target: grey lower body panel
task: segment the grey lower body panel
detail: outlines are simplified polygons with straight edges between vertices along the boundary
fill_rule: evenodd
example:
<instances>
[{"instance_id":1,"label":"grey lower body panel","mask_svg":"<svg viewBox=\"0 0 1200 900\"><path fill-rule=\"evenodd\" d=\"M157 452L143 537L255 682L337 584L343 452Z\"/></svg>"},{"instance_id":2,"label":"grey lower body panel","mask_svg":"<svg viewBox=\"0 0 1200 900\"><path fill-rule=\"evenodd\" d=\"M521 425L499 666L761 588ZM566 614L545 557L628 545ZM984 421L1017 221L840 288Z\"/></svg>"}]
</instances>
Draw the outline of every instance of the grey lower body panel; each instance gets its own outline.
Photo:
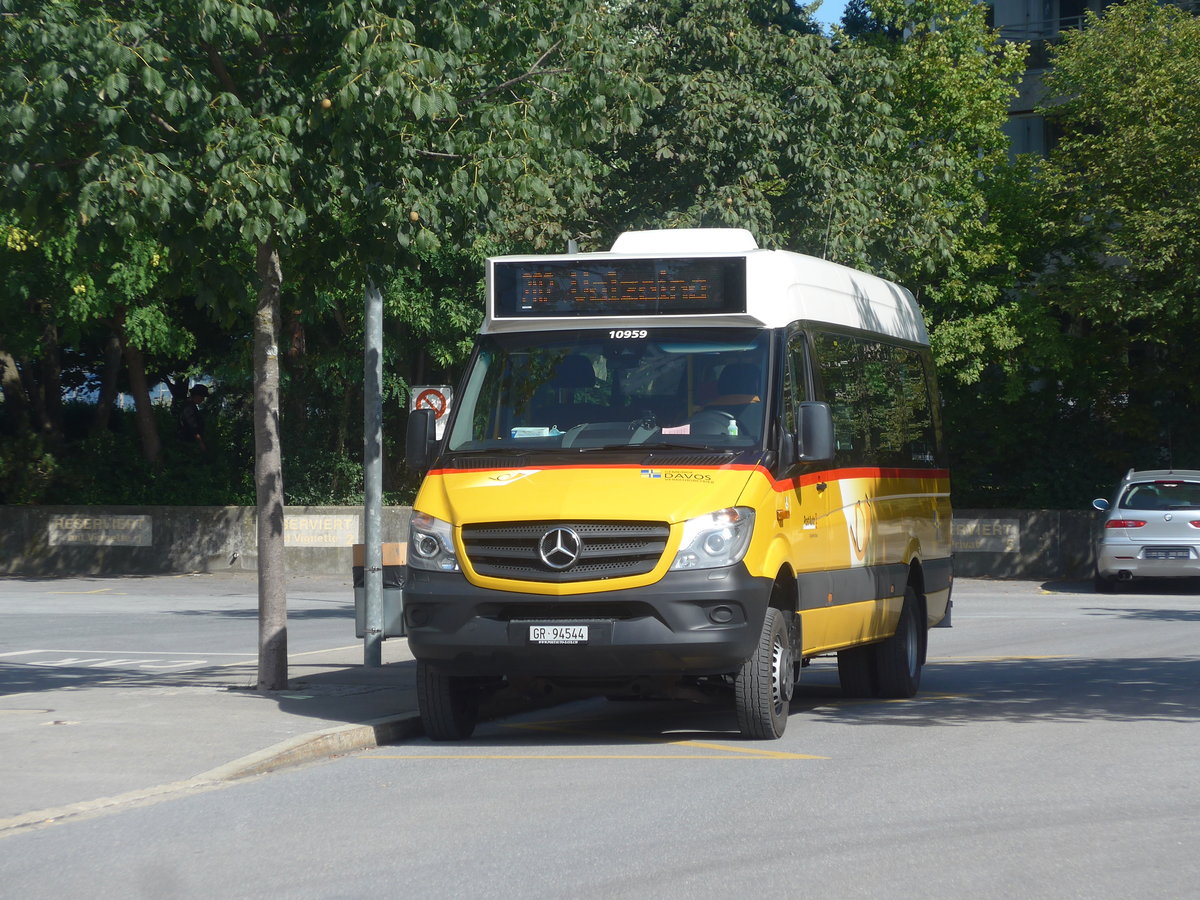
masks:
<instances>
[{"instance_id":1,"label":"grey lower body panel","mask_svg":"<svg viewBox=\"0 0 1200 900\"><path fill-rule=\"evenodd\" d=\"M801 610L868 601L902 595L908 582L911 567L903 562L800 574L797 578ZM940 595L949 591L952 579L952 557L939 558L921 562L924 579L924 590L927 595Z\"/></svg>"},{"instance_id":2,"label":"grey lower body panel","mask_svg":"<svg viewBox=\"0 0 1200 900\"><path fill-rule=\"evenodd\" d=\"M485 589L471 585L461 573L438 573L409 568L405 591L405 621L410 648L416 658L454 675L515 675L619 681L646 676L692 676L725 674L737 670L756 648L773 586L770 579L753 577L740 565L726 569L670 573L657 583L640 588L556 597ZM532 626L549 625L587 625L587 642L542 645L530 639Z\"/></svg>"}]
</instances>

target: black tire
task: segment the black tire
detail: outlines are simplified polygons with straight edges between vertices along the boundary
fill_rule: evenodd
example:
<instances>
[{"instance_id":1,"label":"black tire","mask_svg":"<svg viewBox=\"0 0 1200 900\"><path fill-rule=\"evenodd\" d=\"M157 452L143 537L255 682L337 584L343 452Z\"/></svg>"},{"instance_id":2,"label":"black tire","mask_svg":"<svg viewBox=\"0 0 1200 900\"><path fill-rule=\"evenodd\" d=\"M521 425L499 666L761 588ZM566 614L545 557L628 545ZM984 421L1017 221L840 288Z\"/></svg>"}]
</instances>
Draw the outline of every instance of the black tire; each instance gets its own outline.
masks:
<instances>
[{"instance_id":1,"label":"black tire","mask_svg":"<svg viewBox=\"0 0 1200 900\"><path fill-rule=\"evenodd\" d=\"M1103 593L1108 594L1115 593L1117 589L1117 583L1116 579L1108 576L1104 576L1097 573L1094 577L1094 589L1096 593Z\"/></svg>"},{"instance_id":2,"label":"black tire","mask_svg":"<svg viewBox=\"0 0 1200 900\"><path fill-rule=\"evenodd\" d=\"M754 739L776 739L782 736L786 727L794 683L794 657L783 613L776 608L767 608L758 647L735 676L735 704L739 726L744 737Z\"/></svg>"},{"instance_id":3,"label":"black tire","mask_svg":"<svg viewBox=\"0 0 1200 900\"><path fill-rule=\"evenodd\" d=\"M478 719L479 693L472 679L446 675L423 661L417 660L416 683L418 706L423 727L428 737L436 741L452 741L466 739L472 734Z\"/></svg>"},{"instance_id":4,"label":"black tire","mask_svg":"<svg viewBox=\"0 0 1200 900\"><path fill-rule=\"evenodd\" d=\"M886 698L906 698L914 696L919 688L922 665L922 655L923 624L919 618L919 604L915 589L908 585L895 634L875 646L875 660L878 696Z\"/></svg>"},{"instance_id":5,"label":"black tire","mask_svg":"<svg viewBox=\"0 0 1200 900\"><path fill-rule=\"evenodd\" d=\"M837 655L838 675L843 696L854 698L867 698L876 696L878 691L875 661L875 646L865 646L839 651Z\"/></svg>"}]
</instances>

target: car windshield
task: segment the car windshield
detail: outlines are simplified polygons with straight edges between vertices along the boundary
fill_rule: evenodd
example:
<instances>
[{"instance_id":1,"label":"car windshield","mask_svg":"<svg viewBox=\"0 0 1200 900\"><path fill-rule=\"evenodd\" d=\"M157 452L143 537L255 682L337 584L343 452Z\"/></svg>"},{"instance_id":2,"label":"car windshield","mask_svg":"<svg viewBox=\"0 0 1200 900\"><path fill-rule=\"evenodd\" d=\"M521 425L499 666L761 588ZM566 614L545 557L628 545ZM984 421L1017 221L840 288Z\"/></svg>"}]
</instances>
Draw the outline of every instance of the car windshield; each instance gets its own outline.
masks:
<instances>
[{"instance_id":1,"label":"car windshield","mask_svg":"<svg viewBox=\"0 0 1200 900\"><path fill-rule=\"evenodd\" d=\"M1129 485L1122 495L1119 506L1124 509L1141 510L1157 510L1200 509L1200 482L1177 480L1157 480L1152 482L1140 482Z\"/></svg>"},{"instance_id":2,"label":"car windshield","mask_svg":"<svg viewBox=\"0 0 1200 900\"><path fill-rule=\"evenodd\" d=\"M623 448L655 446L726 449L759 446L764 430L769 347L768 332L758 329L708 329L652 328L506 334L482 337L456 406L447 444L449 451Z\"/></svg>"}]
</instances>

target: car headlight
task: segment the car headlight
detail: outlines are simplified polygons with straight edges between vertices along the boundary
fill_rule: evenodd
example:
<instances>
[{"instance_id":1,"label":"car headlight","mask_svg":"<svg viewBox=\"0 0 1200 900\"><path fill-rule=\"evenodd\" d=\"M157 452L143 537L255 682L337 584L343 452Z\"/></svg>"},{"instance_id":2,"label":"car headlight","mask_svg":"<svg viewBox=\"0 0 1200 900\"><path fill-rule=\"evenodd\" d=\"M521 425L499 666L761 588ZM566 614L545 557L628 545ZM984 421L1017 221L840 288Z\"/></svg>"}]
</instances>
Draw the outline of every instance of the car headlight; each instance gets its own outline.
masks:
<instances>
[{"instance_id":1,"label":"car headlight","mask_svg":"<svg viewBox=\"0 0 1200 900\"><path fill-rule=\"evenodd\" d=\"M458 571L459 567L457 561L454 547L452 526L448 523L424 513L413 512L411 519L408 564L415 568L436 571Z\"/></svg>"},{"instance_id":2,"label":"car headlight","mask_svg":"<svg viewBox=\"0 0 1200 900\"><path fill-rule=\"evenodd\" d=\"M694 518L684 523L680 548L672 564L672 569L705 569L734 565L743 558L749 545L754 523L754 511L749 507L728 508Z\"/></svg>"}]
</instances>

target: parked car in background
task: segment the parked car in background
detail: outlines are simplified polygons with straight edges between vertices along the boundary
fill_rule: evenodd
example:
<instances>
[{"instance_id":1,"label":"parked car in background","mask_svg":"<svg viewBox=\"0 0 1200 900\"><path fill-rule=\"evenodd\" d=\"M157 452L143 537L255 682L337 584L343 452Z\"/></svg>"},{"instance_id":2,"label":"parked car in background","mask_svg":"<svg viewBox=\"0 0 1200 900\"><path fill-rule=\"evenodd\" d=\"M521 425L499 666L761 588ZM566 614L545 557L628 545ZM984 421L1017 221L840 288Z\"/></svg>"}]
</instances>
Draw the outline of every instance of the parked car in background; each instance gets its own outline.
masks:
<instances>
[{"instance_id":1,"label":"parked car in background","mask_svg":"<svg viewBox=\"0 0 1200 900\"><path fill-rule=\"evenodd\" d=\"M1107 515L1097 536L1095 548L1096 564L1095 587L1098 592L1112 592L1120 582L1143 577L1200 577L1200 470L1154 470L1136 471L1131 469L1118 484L1111 501L1099 497L1092 505Z\"/></svg>"}]
</instances>

